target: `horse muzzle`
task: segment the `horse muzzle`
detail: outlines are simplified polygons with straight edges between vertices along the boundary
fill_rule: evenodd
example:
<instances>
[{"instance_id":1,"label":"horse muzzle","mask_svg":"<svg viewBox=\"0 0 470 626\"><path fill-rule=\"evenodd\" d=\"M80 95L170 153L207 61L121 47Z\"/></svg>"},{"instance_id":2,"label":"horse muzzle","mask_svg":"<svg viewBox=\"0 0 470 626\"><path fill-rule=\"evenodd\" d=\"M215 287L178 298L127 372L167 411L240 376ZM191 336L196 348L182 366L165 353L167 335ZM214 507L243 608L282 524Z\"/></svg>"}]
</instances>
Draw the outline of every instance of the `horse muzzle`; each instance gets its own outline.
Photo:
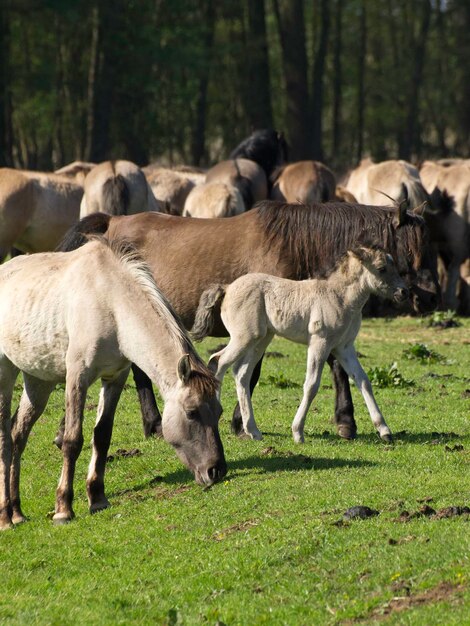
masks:
<instances>
[{"instance_id":1,"label":"horse muzzle","mask_svg":"<svg viewBox=\"0 0 470 626\"><path fill-rule=\"evenodd\" d=\"M223 460L210 467L202 469L197 467L194 473L196 482L201 486L206 487L210 487L217 482L223 479L227 473L227 463Z\"/></svg>"},{"instance_id":2,"label":"horse muzzle","mask_svg":"<svg viewBox=\"0 0 470 626\"><path fill-rule=\"evenodd\" d=\"M406 288L398 288L394 290L393 297L393 301L397 303L402 303L409 299L410 294L409 290Z\"/></svg>"}]
</instances>

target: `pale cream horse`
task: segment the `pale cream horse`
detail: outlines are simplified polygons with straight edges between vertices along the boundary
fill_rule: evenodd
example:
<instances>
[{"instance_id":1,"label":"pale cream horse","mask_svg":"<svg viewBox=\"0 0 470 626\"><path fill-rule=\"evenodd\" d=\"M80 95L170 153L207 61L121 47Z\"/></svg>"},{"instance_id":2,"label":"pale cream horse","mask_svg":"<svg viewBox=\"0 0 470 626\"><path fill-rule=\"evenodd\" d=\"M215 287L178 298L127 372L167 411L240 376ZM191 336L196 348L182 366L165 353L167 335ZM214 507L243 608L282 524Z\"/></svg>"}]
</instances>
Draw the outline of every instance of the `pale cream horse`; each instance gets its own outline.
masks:
<instances>
[{"instance_id":1,"label":"pale cream horse","mask_svg":"<svg viewBox=\"0 0 470 626\"><path fill-rule=\"evenodd\" d=\"M361 310L372 293L403 302L408 296L405 284L401 278L391 256L382 249L359 247L345 254L327 278L297 281L257 273L244 275L229 285L214 285L202 294L191 334L197 341L210 333L215 308L221 306L221 318L230 335L229 345L212 355L208 365L216 371L217 378L222 381L226 371L232 364L245 433L254 439L263 438L255 423L249 386L253 370L275 334L308 346L307 367L303 398L291 426L295 442L304 442L304 425L308 409L318 390L323 366L331 353L336 358L361 391L374 425L383 441L391 441L391 433L375 401L370 382L359 362L353 345L361 325Z\"/></svg>"},{"instance_id":2,"label":"pale cream horse","mask_svg":"<svg viewBox=\"0 0 470 626\"><path fill-rule=\"evenodd\" d=\"M80 218L84 217L92 213L101 212L111 215L127 215L147 211L159 211L160 207L141 169L135 164L129 161L118 160L116 161L106 161L95 166L86 177L84 183L84 193L80 209Z\"/></svg>"},{"instance_id":3,"label":"pale cream horse","mask_svg":"<svg viewBox=\"0 0 470 626\"><path fill-rule=\"evenodd\" d=\"M67 231L79 218L80 204L83 194L83 186L59 174L25 171L3 168L0 171L0 262L3 261L13 247L27 253L40 252L54 250Z\"/></svg>"},{"instance_id":4,"label":"pale cream horse","mask_svg":"<svg viewBox=\"0 0 470 626\"><path fill-rule=\"evenodd\" d=\"M403 201L408 201L410 208L417 208L427 202L430 206L430 198L421 181L419 172L416 167L404 160L390 160L378 163L374 163L370 158L362 160L359 166L350 173L346 188L356 198L359 203L369 205L389 205L390 198L399 205Z\"/></svg>"},{"instance_id":5,"label":"pale cream horse","mask_svg":"<svg viewBox=\"0 0 470 626\"><path fill-rule=\"evenodd\" d=\"M161 211L172 215L182 215L184 210L185 203L188 196L195 186L205 182L205 172L191 168L171 169L155 165L150 165L143 168L144 173L155 197L161 209Z\"/></svg>"},{"instance_id":6,"label":"pale cream horse","mask_svg":"<svg viewBox=\"0 0 470 626\"><path fill-rule=\"evenodd\" d=\"M104 475L115 410L132 362L136 363L159 387L165 403L162 421L163 437L174 447L179 458L194 474L198 484L209 486L226 474L226 465L218 428L221 408L216 396L218 383L197 355L180 322L157 287L149 269L131 250L94 240L76 251L65 253L47 253L15 258L0 268L0 529L24 521L19 495L20 459L32 427L44 410L50 394L58 382L65 381L66 411L62 471L57 491L54 521L61 524L72 519L73 481L76 462L83 445L82 422L87 390L96 379L101 378L102 385L93 440L93 453L87 479L87 493L91 513L109 506L104 489ZM18 409L12 420L10 410L14 385L20 370L23 374L24 387Z\"/></svg>"},{"instance_id":7,"label":"pale cream horse","mask_svg":"<svg viewBox=\"0 0 470 626\"><path fill-rule=\"evenodd\" d=\"M55 173L65 176L72 179L81 184L83 184L85 179L87 175L96 165L96 163L90 162L79 161L75 161L56 170L55 169Z\"/></svg>"},{"instance_id":8,"label":"pale cream horse","mask_svg":"<svg viewBox=\"0 0 470 626\"><path fill-rule=\"evenodd\" d=\"M231 217L245 212L245 205L240 192L236 187L228 183L215 181L201 184L193 188L186 199L184 207L183 216L201 218L208 218Z\"/></svg>"}]
</instances>

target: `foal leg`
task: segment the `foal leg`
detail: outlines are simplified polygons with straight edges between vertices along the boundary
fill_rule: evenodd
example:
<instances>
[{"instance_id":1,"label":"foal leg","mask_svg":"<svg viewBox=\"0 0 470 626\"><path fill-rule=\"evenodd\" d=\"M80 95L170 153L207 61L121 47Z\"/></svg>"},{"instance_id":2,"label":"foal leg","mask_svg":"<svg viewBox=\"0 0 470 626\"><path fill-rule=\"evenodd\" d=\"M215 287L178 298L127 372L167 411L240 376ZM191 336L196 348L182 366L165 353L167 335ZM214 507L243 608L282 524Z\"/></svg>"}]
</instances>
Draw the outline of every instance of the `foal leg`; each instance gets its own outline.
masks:
<instances>
[{"instance_id":1,"label":"foal leg","mask_svg":"<svg viewBox=\"0 0 470 626\"><path fill-rule=\"evenodd\" d=\"M11 403L14 385L18 371L6 357L2 356L0 359L0 530L11 528L12 524L12 512L10 500L10 476L11 454Z\"/></svg>"},{"instance_id":2,"label":"foal leg","mask_svg":"<svg viewBox=\"0 0 470 626\"><path fill-rule=\"evenodd\" d=\"M88 387L81 372L77 372L72 366L67 372L66 387L66 400L65 429L62 447L63 457L63 466L56 494L56 505L53 521L58 524L66 523L75 517L72 507L73 495L73 482L76 462L83 445L82 423L86 392Z\"/></svg>"},{"instance_id":3,"label":"foal leg","mask_svg":"<svg viewBox=\"0 0 470 626\"><path fill-rule=\"evenodd\" d=\"M231 430L233 434L239 435L243 433L243 423L241 411L239 402L234 409L234 410L231 422ZM249 385L250 396L252 395L255 387L260 377L262 363L263 361L264 355L261 355L261 357L254 367L253 371Z\"/></svg>"},{"instance_id":4,"label":"foal leg","mask_svg":"<svg viewBox=\"0 0 470 626\"><path fill-rule=\"evenodd\" d=\"M111 506L105 495L104 486L104 477L107 455L111 439L115 412L120 396L129 372L127 370L116 379L110 382L102 381L97 417L93 434L93 451L87 478L87 493L90 513L94 513Z\"/></svg>"},{"instance_id":5,"label":"foal leg","mask_svg":"<svg viewBox=\"0 0 470 626\"><path fill-rule=\"evenodd\" d=\"M154 434L158 437L162 437L161 415L157 406L151 380L143 371L134 364L132 364L132 371L138 395L141 411L144 434L147 438Z\"/></svg>"},{"instance_id":6,"label":"foal leg","mask_svg":"<svg viewBox=\"0 0 470 626\"><path fill-rule=\"evenodd\" d=\"M335 416L334 418L337 429L338 435L345 439L354 439L357 434L357 427L354 418L354 410L348 376L340 364L333 355L329 355L327 361L331 369L336 394L335 397Z\"/></svg>"},{"instance_id":7,"label":"foal leg","mask_svg":"<svg viewBox=\"0 0 470 626\"><path fill-rule=\"evenodd\" d=\"M43 412L54 386L55 385L32 377L24 373L24 387L19 406L13 419L12 428L12 457L10 475L10 489L12 509L12 517L13 523L17 524L25 521L26 519L21 510L20 495L20 473L21 457L26 445L31 430L34 424Z\"/></svg>"},{"instance_id":8,"label":"foal leg","mask_svg":"<svg viewBox=\"0 0 470 626\"><path fill-rule=\"evenodd\" d=\"M358 359L355 349L353 346L336 351L335 354L348 375L353 379L357 387L360 391L364 399L372 421L382 440L388 442L392 442L392 435L390 429L386 423L374 397L372 387L370 382Z\"/></svg>"},{"instance_id":9,"label":"foal leg","mask_svg":"<svg viewBox=\"0 0 470 626\"><path fill-rule=\"evenodd\" d=\"M307 360L306 377L304 383L302 400L293 419L292 428L293 438L296 443L304 443L304 426L308 410L312 402L318 391L323 368L328 352L323 344L311 342L308 348L307 355Z\"/></svg>"}]
</instances>

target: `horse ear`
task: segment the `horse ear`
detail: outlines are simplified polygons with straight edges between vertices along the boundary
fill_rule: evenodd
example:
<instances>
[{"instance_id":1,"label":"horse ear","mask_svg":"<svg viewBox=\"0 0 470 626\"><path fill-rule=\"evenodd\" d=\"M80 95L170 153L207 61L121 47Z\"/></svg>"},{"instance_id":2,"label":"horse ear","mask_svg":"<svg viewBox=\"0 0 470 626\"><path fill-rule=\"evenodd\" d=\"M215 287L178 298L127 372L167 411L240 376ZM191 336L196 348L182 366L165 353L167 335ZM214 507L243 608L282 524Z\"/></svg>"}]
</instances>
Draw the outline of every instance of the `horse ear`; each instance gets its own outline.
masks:
<instances>
[{"instance_id":1,"label":"horse ear","mask_svg":"<svg viewBox=\"0 0 470 626\"><path fill-rule=\"evenodd\" d=\"M398 207L397 215L394 219L395 226L399 227L404 225L406 221L407 210L409 207L409 201L408 194L406 191L406 196L400 203Z\"/></svg>"},{"instance_id":2,"label":"horse ear","mask_svg":"<svg viewBox=\"0 0 470 626\"><path fill-rule=\"evenodd\" d=\"M428 211L428 201L426 200L412 210L413 214L420 216L423 216L425 211L429 212Z\"/></svg>"},{"instance_id":3,"label":"horse ear","mask_svg":"<svg viewBox=\"0 0 470 626\"><path fill-rule=\"evenodd\" d=\"M189 354L184 354L179 360L177 368L178 370L178 375L180 379L184 384L188 383L191 373L191 366Z\"/></svg>"},{"instance_id":4,"label":"horse ear","mask_svg":"<svg viewBox=\"0 0 470 626\"><path fill-rule=\"evenodd\" d=\"M371 255L371 249L364 246L358 246L349 251L352 255L359 259L361 262L365 262L369 260Z\"/></svg>"}]
</instances>

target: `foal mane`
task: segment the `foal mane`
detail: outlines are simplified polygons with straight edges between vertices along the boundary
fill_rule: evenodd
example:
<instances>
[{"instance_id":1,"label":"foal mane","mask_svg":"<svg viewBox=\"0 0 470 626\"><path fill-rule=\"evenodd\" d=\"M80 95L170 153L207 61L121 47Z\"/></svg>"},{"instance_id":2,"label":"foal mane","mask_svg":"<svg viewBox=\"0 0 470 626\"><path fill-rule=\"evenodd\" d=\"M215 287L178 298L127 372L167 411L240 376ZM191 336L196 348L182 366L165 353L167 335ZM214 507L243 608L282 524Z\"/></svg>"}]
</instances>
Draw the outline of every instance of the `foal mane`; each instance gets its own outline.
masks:
<instances>
[{"instance_id":1,"label":"foal mane","mask_svg":"<svg viewBox=\"0 0 470 626\"><path fill-rule=\"evenodd\" d=\"M157 285L149 266L144 260L133 243L124 238L109 240L102 237L89 236L89 240L97 240L112 252L123 268L130 276L133 282L138 285L156 313L163 321L173 342L183 353L189 356L191 367L191 372L187 383L202 394L213 395L218 387L218 382L214 375L203 362L195 350L187 333L180 319L167 299Z\"/></svg>"},{"instance_id":2,"label":"foal mane","mask_svg":"<svg viewBox=\"0 0 470 626\"><path fill-rule=\"evenodd\" d=\"M391 254L401 271L406 272L411 267L418 268L420 264L425 234L424 221L421 217L408 213L404 224L400 226L396 225L397 211L394 207L377 207L346 203L321 203L310 205L265 201L257 204L258 220L265 234L265 243L266 251L271 248L277 248L281 259L286 257L291 264L293 276L298 280L315 277L331 271L337 260L341 256L352 246L361 243L380 246Z\"/></svg>"}]
</instances>

